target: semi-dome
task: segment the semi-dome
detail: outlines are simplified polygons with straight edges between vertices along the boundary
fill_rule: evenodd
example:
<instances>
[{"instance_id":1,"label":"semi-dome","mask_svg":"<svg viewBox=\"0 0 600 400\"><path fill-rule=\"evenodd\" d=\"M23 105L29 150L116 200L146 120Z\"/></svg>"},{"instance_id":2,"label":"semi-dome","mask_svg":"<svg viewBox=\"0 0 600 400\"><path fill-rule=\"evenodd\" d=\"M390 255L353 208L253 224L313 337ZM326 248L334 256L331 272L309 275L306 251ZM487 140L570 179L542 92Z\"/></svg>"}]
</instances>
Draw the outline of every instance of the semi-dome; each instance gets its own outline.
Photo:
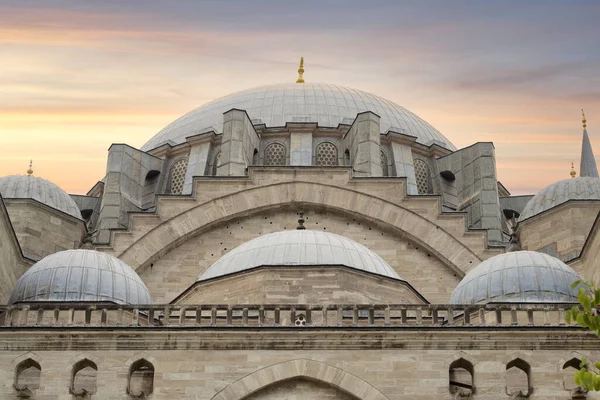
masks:
<instances>
[{"instance_id":1,"label":"semi-dome","mask_svg":"<svg viewBox=\"0 0 600 400\"><path fill-rule=\"evenodd\" d=\"M78 207L69 194L64 191L57 185L45 179L29 175L11 175L0 178L0 195L6 199L32 199L77 218L82 219L81 213Z\"/></svg>"},{"instance_id":2,"label":"semi-dome","mask_svg":"<svg viewBox=\"0 0 600 400\"><path fill-rule=\"evenodd\" d=\"M600 200L600 179L592 177L580 177L578 178L566 179L552 184L543 189L532 198L528 202L520 215L520 222L570 200Z\"/></svg>"},{"instance_id":3,"label":"semi-dome","mask_svg":"<svg viewBox=\"0 0 600 400\"><path fill-rule=\"evenodd\" d=\"M337 266L341 265L363 271L396 279L401 279L392 268L379 256L371 250L359 243L343 236L325 232L312 230L286 230L261 236L244 243L223 256L202 274L197 280L205 280L240 272L262 266Z\"/></svg>"},{"instance_id":4,"label":"semi-dome","mask_svg":"<svg viewBox=\"0 0 600 400\"><path fill-rule=\"evenodd\" d=\"M62 251L49 255L38 262L25 272L17 282L9 300L9 304L20 302L75 302L80 301L103 302L111 302L119 304L151 304L151 297L144 283L134 270L122 261L110 255L92 250L79 249Z\"/></svg>"},{"instance_id":5,"label":"semi-dome","mask_svg":"<svg viewBox=\"0 0 600 400\"><path fill-rule=\"evenodd\" d=\"M475 267L463 278L454 291L450 300L450 304L483 304L491 302L507 302L516 303L539 302L577 302L578 288L572 290L571 285L580 278L573 269L555 257L542 253L530 251L516 251L494 256Z\"/></svg>"},{"instance_id":6,"label":"semi-dome","mask_svg":"<svg viewBox=\"0 0 600 400\"><path fill-rule=\"evenodd\" d=\"M295 83L263 86L231 94L208 103L182 116L164 128L141 148L146 151L150 150L166 143L175 144L183 143L187 137L211 130L222 134L223 113L235 108L245 110L254 123L262 123L269 127L281 127L290 122L314 122L323 127L336 127L342 123L351 123L359 112L371 111L380 116L380 129L383 134L390 129L416 137L418 142L427 145L434 143L451 150L456 150L449 140L429 124L408 110L390 101L366 92L336 85L317 83L293 84Z\"/></svg>"}]
</instances>

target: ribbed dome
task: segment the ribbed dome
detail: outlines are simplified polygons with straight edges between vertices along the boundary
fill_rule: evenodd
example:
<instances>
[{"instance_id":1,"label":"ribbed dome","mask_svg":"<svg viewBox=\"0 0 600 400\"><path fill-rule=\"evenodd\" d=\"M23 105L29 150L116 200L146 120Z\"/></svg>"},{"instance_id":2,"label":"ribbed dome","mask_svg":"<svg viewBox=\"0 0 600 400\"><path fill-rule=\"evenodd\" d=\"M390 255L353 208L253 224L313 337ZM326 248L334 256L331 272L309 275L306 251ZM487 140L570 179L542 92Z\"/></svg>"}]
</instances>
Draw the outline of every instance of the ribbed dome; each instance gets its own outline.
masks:
<instances>
[{"instance_id":1,"label":"ribbed dome","mask_svg":"<svg viewBox=\"0 0 600 400\"><path fill-rule=\"evenodd\" d=\"M359 112L371 111L380 116L380 129L382 134L391 128L396 131L417 137L418 142L426 145L436 142L441 146L452 150L456 149L442 134L422 119L399 105L375 95L358 90L334 85L318 83L295 84L291 83L264 86L231 94L206 104L184 115L164 128L141 148L146 151L167 143L176 144L183 143L187 137L211 130L222 133L223 113L235 108L245 110L255 123L264 123L268 127L280 127L289 122L315 122L324 127L336 127L341 123L351 123Z\"/></svg>"},{"instance_id":2,"label":"ribbed dome","mask_svg":"<svg viewBox=\"0 0 600 400\"><path fill-rule=\"evenodd\" d=\"M4 199L33 199L48 206L82 220L81 213L77 205L69 195L55 184L47 180L37 177L26 175L11 175L0 178L0 193Z\"/></svg>"},{"instance_id":3,"label":"ribbed dome","mask_svg":"<svg viewBox=\"0 0 600 400\"><path fill-rule=\"evenodd\" d=\"M203 273L197 280L204 280L239 272L261 266L317 266L342 265L356 269L397 279L401 279L391 267L378 255L361 244L342 236L326 232L310 230L291 230L277 232L258 237L239 246L222 257Z\"/></svg>"},{"instance_id":4,"label":"ribbed dome","mask_svg":"<svg viewBox=\"0 0 600 400\"><path fill-rule=\"evenodd\" d=\"M578 288L571 290L571 285L580 278L573 269L561 261L547 254L530 251L518 251L495 256L483 262L474 268L463 278L454 291L450 300L450 304L483 304L491 302L511 302L515 303L530 302L577 302Z\"/></svg>"},{"instance_id":5,"label":"ribbed dome","mask_svg":"<svg viewBox=\"0 0 600 400\"><path fill-rule=\"evenodd\" d=\"M147 288L134 270L122 261L110 255L92 250L85 250L81 249L57 252L42 259L25 272L17 282L9 300L9 304L20 302L37 302L41 301L60 302L94 301L99 302L113 302L119 304L151 304L151 297Z\"/></svg>"},{"instance_id":6,"label":"ribbed dome","mask_svg":"<svg viewBox=\"0 0 600 400\"><path fill-rule=\"evenodd\" d=\"M572 179L566 179L552 184L543 189L539 192L528 202L520 215L519 221L522 221L570 200L600 200L600 178L580 177Z\"/></svg>"}]
</instances>

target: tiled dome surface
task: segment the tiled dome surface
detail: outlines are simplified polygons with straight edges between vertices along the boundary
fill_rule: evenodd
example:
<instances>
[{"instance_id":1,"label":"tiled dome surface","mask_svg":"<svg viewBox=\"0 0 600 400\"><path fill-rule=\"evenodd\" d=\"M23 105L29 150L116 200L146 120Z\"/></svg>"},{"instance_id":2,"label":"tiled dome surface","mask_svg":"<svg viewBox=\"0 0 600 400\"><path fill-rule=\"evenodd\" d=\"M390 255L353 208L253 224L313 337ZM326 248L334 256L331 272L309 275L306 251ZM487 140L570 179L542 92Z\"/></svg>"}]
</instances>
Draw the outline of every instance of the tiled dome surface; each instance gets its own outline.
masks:
<instances>
[{"instance_id":1,"label":"tiled dome surface","mask_svg":"<svg viewBox=\"0 0 600 400\"><path fill-rule=\"evenodd\" d=\"M578 289L571 289L571 285L580 278L573 269L561 261L547 254L530 251L517 251L495 256L483 262L474 268L463 278L454 291L450 300L450 304L482 304L492 302L577 302L577 295Z\"/></svg>"},{"instance_id":2,"label":"tiled dome surface","mask_svg":"<svg viewBox=\"0 0 600 400\"><path fill-rule=\"evenodd\" d=\"M53 302L86 301L113 302L119 304L151 304L151 297L146 286L134 270L122 261L110 255L92 250L80 250L63 251L52 254L42 259L25 272L17 282L9 300L9 304L20 302L29 302L48 301Z\"/></svg>"},{"instance_id":3,"label":"tiled dome surface","mask_svg":"<svg viewBox=\"0 0 600 400\"><path fill-rule=\"evenodd\" d=\"M48 206L66 213L81 220L82 218L80 211L73 199L68 194L55 184L47 180L37 177L26 175L11 175L0 178L0 193L3 198L10 199L20 198L23 199L34 199Z\"/></svg>"},{"instance_id":4,"label":"tiled dome surface","mask_svg":"<svg viewBox=\"0 0 600 400\"><path fill-rule=\"evenodd\" d=\"M540 191L528 202L520 215L519 220L522 221L570 200L600 200L600 179L591 177L581 177L577 178L561 180L548 186Z\"/></svg>"},{"instance_id":5,"label":"tiled dome surface","mask_svg":"<svg viewBox=\"0 0 600 400\"><path fill-rule=\"evenodd\" d=\"M197 280L204 280L239 272L261 266L313 266L342 265L356 269L397 279L401 279L391 267L378 255L361 244L343 236L320 231L308 230L291 230L277 232L258 237L239 246L223 256L202 274Z\"/></svg>"},{"instance_id":6,"label":"tiled dome surface","mask_svg":"<svg viewBox=\"0 0 600 400\"><path fill-rule=\"evenodd\" d=\"M289 122L315 122L324 127L336 127L341 123L351 123L359 112L371 111L380 116L380 129L382 134L391 129L416 137L418 142L426 145L436 143L451 150L456 150L448 139L429 124L411 112L392 102L375 95L362 91L335 85L316 83L295 84L291 83L264 86L231 94L206 104L182 116L163 129L141 148L146 151L150 150L166 143L176 144L183 143L186 137L212 130L222 134L223 113L233 108L245 110L252 120L259 120L268 127L280 127Z\"/></svg>"}]
</instances>

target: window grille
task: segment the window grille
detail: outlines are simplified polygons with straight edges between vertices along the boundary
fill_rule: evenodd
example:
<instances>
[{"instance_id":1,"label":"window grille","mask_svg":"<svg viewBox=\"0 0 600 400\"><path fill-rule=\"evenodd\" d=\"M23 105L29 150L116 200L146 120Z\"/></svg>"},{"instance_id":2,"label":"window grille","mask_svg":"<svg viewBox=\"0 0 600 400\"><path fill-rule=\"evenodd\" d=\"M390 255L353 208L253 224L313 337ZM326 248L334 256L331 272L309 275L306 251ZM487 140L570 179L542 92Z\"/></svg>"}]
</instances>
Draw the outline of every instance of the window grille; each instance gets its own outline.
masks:
<instances>
[{"instance_id":1,"label":"window grille","mask_svg":"<svg viewBox=\"0 0 600 400\"><path fill-rule=\"evenodd\" d=\"M415 177L419 194L430 194L430 178L429 169L427 165L423 160L419 159L415 159L414 162Z\"/></svg>"},{"instance_id":2,"label":"window grille","mask_svg":"<svg viewBox=\"0 0 600 400\"><path fill-rule=\"evenodd\" d=\"M267 146L264 151L264 166L285 166L285 149L283 145L279 143L274 143Z\"/></svg>"},{"instance_id":3,"label":"window grille","mask_svg":"<svg viewBox=\"0 0 600 400\"><path fill-rule=\"evenodd\" d=\"M337 149L335 145L329 142L323 142L317 146L316 153L316 165L321 166L333 166L337 165Z\"/></svg>"},{"instance_id":4,"label":"window grille","mask_svg":"<svg viewBox=\"0 0 600 400\"><path fill-rule=\"evenodd\" d=\"M174 163L171 169L170 190L170 194L181 194L183 189L186 171L187 171L188 162L188 158L182 158Z\"/></svg>"}]
</instances>

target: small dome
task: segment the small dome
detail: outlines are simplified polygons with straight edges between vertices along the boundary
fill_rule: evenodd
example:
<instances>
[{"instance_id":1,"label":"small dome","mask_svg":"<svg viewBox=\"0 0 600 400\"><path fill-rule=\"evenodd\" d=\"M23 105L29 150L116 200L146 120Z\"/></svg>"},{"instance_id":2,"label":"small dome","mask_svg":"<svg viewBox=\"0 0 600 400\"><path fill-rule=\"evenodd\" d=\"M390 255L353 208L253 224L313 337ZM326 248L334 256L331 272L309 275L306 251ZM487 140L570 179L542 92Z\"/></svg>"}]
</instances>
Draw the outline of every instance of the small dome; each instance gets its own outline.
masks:
<instances>
[{"instance_id":1,"label":"small dome","mask_svg":"<svg viewBox=\"0 0 600 400\"><path fill-rule=\"evenodd\" d=\"M567 179L554 183L541 190L528 202L520 215L519 221L522 221L570 200L600 200L600 179L591 177L580 177Z\"/></svg>"},{"instance_id":2,"label":"small dome","mask_svg":"<svg viewBox=\"0 0 600 400\"><path fill-rule=\"evenodd\" d=\"M517 251L495 256L481 263L470 271L461 281L453 292L450 300L450 304L483 304L491 302L509 302L513 303L542 302L577 302L577 295L578 289L571 289L571 285L580 278L573 269L558 259L546 254L530 251Z\"/></svg>"},{"instance_id":3,"label":"small dome","mask_svg":"<svg viewBox=\"0 0 600 400\"><path fill-rule=\"evenodd\" d=\"M287 83L263 86L234 93L215 100L187 113L164 128L142 146L142 150L147 151L167 143L178 144L185 142L185 138L211 130L222 134L223 113L235 108L245 110L254 123L262 123L269 127L280 127L292 122L312 122L324 127L336 127L340 124L352 123L358 113L370 111L380 116L380 130L382 134L390 129L416 137L417 142L427 145L435 143L450 150L456 149L446 137L425 121L406 109L390 101L370 93L350 88L324 83Z\"/></svg>"},{"instance_id":4,"label":"small dome","mask_svg":"<svg viewBox=\"0 0 600 400\"><path fill-rule=\"evenodd\" d=\"M111 302L119 304L151 304L151 297L146 286L134 270L122 261L110 255L92 250L79 249L62 251L49 255L38 262L25 272L17 282L9 300L9 304L20 302L77 302L81 301L104 302Z\"/></svg>"},{"instance_id":5,"label":"small dome","mask_svg":"<svg viewBox=\"0 0 600 400\"><path fill-rule=\"evenodd\" d=\"M205 280L235 273L261 266L325 266L342 265L356 269L396 279L401 279L392 268L378 255L361 244L342 236L326 232L310 230L286 230L265 235L251 240L237 247L222 257L203 273L197 280Z\"/></svg>"},{"instance_id":6,"label":"small dome","mask_svg":"<svg viewBox=\"0 0 600 400\"><path fill-rule=\"evenodd\" d=\"M11 175L0 178L0 194L3 198L10 199L32 199L79 219L83 219L80 210L69 194L64 191L57 185L47 180L37 177L26 175Z\"/></svg>"}]
</instances>

